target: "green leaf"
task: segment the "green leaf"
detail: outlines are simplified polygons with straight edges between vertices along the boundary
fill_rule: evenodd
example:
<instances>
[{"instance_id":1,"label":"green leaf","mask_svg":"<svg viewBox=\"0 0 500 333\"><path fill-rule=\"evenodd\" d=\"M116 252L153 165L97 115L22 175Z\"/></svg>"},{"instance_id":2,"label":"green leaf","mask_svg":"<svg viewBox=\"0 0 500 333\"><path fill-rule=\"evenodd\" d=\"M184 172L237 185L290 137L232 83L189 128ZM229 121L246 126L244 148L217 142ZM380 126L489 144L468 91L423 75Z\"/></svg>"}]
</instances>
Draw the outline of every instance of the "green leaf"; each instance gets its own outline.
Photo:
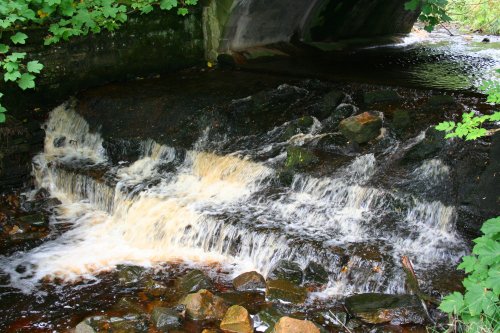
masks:
<instances>
[{"instance_id":1,"label":"green leaf","mask_svg":"<svg viewBox=\"0 0 500 333\"><path fill-rule=\"evenodd\" d=\"M0 44L0 53L7 53L9 50L10 49L8 45L2 44Z\"/></svg>"},{"instance_id":2,"label":"green leaf","mask_svg":"<svg viewBox=\"0 0 500 333\"><path fill-rule=\"evenodd\" d=\"M474 268L477 262L477 258L473 256L466 256L462 258L462 263L456 268L465 270L466 273L469 273L474 270Z\"/></svg>"},{"instance_id":3,"label":"green leaf","mask_svg":"<svg viewBox=\"0 0 500 333\"><path fill-rule=\"evenodd\" d=\"M184 16L188 14L189 12L190 11L186 8L178 8L177 13L179 15Z\"/></svg>"},{"instance_id":4,"label":"green leaf","mask_svg":"<svg viewBox=\"0 0 500 333\"><path fill-rule=\"evenodd\" d=\"M30 89L35 87L35 76L31 74L27 73L23 73L21 77L17 82L19 86L22 90Z\"/></svg>"},{"instance_id":5,"label":"green leaf","mask_svg":"<svg viewBox=\"0 0 500 333\"><path fill-rule=\"evenodd\" d=\"M26 40L28 37L27 35L21 32L17 32L17 33L10 37L11 41L15 44L25 44Z\"/></svg>"},{"instance_id":6,"label":"green leaf","mask_svg":"<svg viewBox=\"0 0 500 333\"><path fill-rule=\"evenodd\" d=\"M443 298L443 300L439 306L439 309L444 312L452 314L452 313L456 314L460 313L462 309L464 306L464 298L462 294L458 292L455 292Z\"/></svg>"},{"instance_id":7,"label":"green leaf","mask_svg":"<svg viewBox=\"0 0 500 333\"><path fill-rule=\"evenodd\" d=\"M452 121L446 121L440 123L436 126L435 127L436 130L443 131L450 131L454 129L456 124Z\"/></svg>"},{"instance_id":8,"label":"green leaf","mask_svg":"<svg viewBox=\"0 0 500 333\"><path fill-rule=\"evenodd\" d=\"M466 286L467 290L464 296L464 300L467 306L467 309L471 316L475 316L479 315L482 311L483 306L482 305L482 300L484 296L484 291L483 287L479 284L470 284Z\"/></svg>"},{"instance_id":9,"label":"green leaf","mask_svg":"<svg viewBox=\"0 0 500 333\"><path fill-rule=\"evenodd\" d=\"M481 263L485 265L489 265L500 262L500 242L494 240L485 236L473 240L476 244L471 252L478 255Z\"/></svg>"},{"instance_id":10,"label":"green leaf","mask_svg":"<svg viewBox=\"0 0 500 333\"><path fill-rule=\"evenodd\" d=\"M15 81L20 78L21 78L21 74L17 71L12 71L14 72L8 72L4 73L4 81Z\"/></svg>"},{"instance_id":11,"label":"green leaf","mask_svg":"<svg viewBox=\"0 0 500 333\"><path fill-rule=\"evenodd\" d=\"M496 268L497 269L491 269L488 273L488 277L485 281L485 286L490 289L493 290L494 294L498 296L500 293L500 269Z\"/></svg>"},{"instance_id":12,"label":"green leaf","mask_svg":"<svg viewBox=\"0 0 500 333\"><path fill-rule=\"evenodd\" d=\"M161 1L160 2L160 8L163 10L169 10L175 7L177 7L178 3L177 0L163 0Z\"/></svg>"},{"instance_id":13,"label":"green leaf","mask_svg":"<svg viewBox=\"0 0 500 333\"><path fill-rule=\"evenodd\" d=\"M40 72L44 67L44 65L39 62L40 61L35 60L27 63L27 70L32 73L40 73Z\"/></svg>"},{"instance_id":14,"label":"green leaf","mask_svg":"<svg viewBox=\"0 0 500 333\"><path fill-rule=\"evenodd\" d=\"M19 68L19 64L16 62L6 62L5 64L4 62L3 68L8 72L18 72Z\"/></svg>"},{"instance_id":15,"label":"green leaf","mask_svg":"<svg viewBox=\"0 0 500 333\"><path fill-rule=\"evenodd\" d=\"M6 121L6 117L4 113L0 113L0 123L4 123Z\"/></svg>"},{"instance_id":16,"label":"green leaf","mask_svg":"<svg viewBox=\"0 0 500 333\"><path fill-rule=\"evenodd\" d=\"M498 233L500 233L500 215L499 217L493 218L486 221L481 228L481 231L486 235L494 235ZM498 113L500 116L500 112L495 112Z\"/></svg>"}]
</instances>

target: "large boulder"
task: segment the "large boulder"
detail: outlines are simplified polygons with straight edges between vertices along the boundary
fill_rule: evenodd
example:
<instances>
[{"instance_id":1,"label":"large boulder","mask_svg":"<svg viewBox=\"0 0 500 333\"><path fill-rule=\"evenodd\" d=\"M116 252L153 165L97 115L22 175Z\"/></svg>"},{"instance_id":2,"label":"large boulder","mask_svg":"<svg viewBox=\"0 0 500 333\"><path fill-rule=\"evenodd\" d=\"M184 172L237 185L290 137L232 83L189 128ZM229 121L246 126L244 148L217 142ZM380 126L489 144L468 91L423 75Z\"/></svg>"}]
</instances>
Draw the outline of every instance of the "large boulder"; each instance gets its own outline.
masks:
<instances>
[{"instance_id":1,"label":"large boulder","mask_svg":"<svg viewBox=\"0 0 500 333\"><path fill-rule=\"evenodd\" d=\"M372 293L368 293L351 296L345 299L345 304L347 309L351 315L367 323L372 324L390 323L396 325L411 324L423 324L426 320L426 315L418 297L414 295L395 295Z\"/></svg>"},{"instance_id":2,"label":"large boulder","mask_svg":"<svg viewBox=\"0 0 500 333\"><path fill-rule=\"evenodd\" d=\"M276 324L274 327L273 333L320 333L320 330L312 321L294 319L289 317L282 317Z\"/></svg>"},{"instance_id":3,"label":"large boulder","mask_svg":"<svg viewBox=\"0 0 500 333\"><path fill-rule=\"evenodd\" d=\"M298 286L292 282L287 280L279 279L277 280L268 280L267 284L266 295L270 300L276 300L298 304L304 303L307 297L307 288Z\"/></svg>"},{"instance_id":4,"label":"large boulder","mask_svg":"<svg viewBox=\"0 0 500 333\"><path fill-rule=\"evenodd\" d=\"M198 291L202 289L212 289L213 286L211 281L202 271L198 270L194 270L189 272L183 276L176 279L175 283L175 287L178 292L183 293L193 293Z\"/></svg>"},{"instance_id":5,"label":"large boulder","mask_svg":"<svg viewBox=\"0 0 500 333\"><path fill-rule=\"evenodd\" d=\"M425 134L425 138L420 142L409 149L403 159L408 162L411 161L420 161L427 158L432 157L436 155L443 149L446 144L445 133L437 130L433 127L432 127L427 130Z\"/></svg>"},{"instance_id":6,"label":"large boulder","mask_svg":"<svg viewBox=\"0 0 500 333\"><path fill-rule=\"evenodd\" d=\"M244 307L238 305L234 305L229 308L224 317L219 327L225 332L230 333L253 333L253 323L251 318L248 312Z\"/></svg>"},{"instance_id":7,"label":"large boulder","mask_svg":"<svg viewBox=\"0 0 500 333\"><path fill-rule=\"evenodd\" d=\"M350 140L355 142L359 144L368 142L373 139L374 139L380 135L380 130L382 126L382 119L378 115L369 112L365 112L359 115L347 118L340 122L340 132Z\"/></svg>"},{"instance_id":8,"label":"large boulder","mask_svg":"<svg viewBox=\"0 0 500 333\"><path fill-rule=\"evenodd\" d=\"M195 293L189 294L182 299L179 303L186 307L186 315L194 320L221 320L226 312L227 308L226 304L222 298L214 295L208 290L202 289Z\"/></svg>"},{"instance_id":9,"label":"large boulder","mask_svg":"<svg viewBox=\"0 0 500 333\"><path fill-rule=\"evenodd\" d=\"M287 280L299 285L303 282L304 273L298 264L294 262L286 260L280 260L277 264L273 266L273 267L268 275L268 279L282 279Z\"/></svg>"},{"instance_id":10,"label":"large boulder","mask_svg":"<svg viewBox=\"0 0 500 333\"><path fill-rule=\"evenodd\" d=\"M266 289L266 283L264 277L256 271L252 271L250 272L246 272L238 276L233 280L233 284L234 288L238 291L258 291Z\"/></svg>"}]
</instances>

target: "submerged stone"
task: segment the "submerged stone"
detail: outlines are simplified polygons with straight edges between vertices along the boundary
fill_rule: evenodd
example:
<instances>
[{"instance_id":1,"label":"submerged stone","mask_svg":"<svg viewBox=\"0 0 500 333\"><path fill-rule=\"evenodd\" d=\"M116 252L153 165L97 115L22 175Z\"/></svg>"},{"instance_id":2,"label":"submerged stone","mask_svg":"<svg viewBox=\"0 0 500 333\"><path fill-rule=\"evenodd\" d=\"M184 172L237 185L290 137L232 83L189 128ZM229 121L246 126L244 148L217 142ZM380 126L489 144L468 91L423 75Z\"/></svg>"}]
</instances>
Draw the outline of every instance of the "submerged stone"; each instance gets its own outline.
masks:
<instances>
[{"instance_id":1,"label":"submerged stone","mask_svg":"<svg viewBox=\"0 0 500 333\"><path fill-rule=\"evenodd\" d=\"M282 317L276 324L272 332L275 333L320 333L320 329L312 322L307 320L301 320L288 317Z\"/></svg>"},{"instance_id":2,"label":"submerged stone","mask_svg":"<svg viewBox=\"0 0 500 333\"><path fill-rule=\"evenodd\" d=\"M168 287L160 282L156 281L153 278L149 278L144 284L144 291L148 294L152 296L157 297L162 295L166 293L169 289Z\"/></svg>"},{"instance_id":3,"label":"submerged stone","mask_svg":"<svg viewBox=\"0 0 500 333\"><path fill-rule=\"evenodd\" d=\"M139 303L137 299L130 297L125 297L119 298L119 301L112 307L118 311L141 313L145 311L144 310L140 303Z\"/></svg>"},{"instance_id":4,"label":"submerged stone","mask_svg":"<svg viewBox=\"0 0 500 333\"><path fill-rule=\"evenodd\" d=\"M332 90L325 95L322 100L321 107L322 111L320 115L319 114L320 119L323 119L329 117L344 99L345 95L342 91L336 90Z\"/></svg>"},{"instance_id":5,"label":"submerged stone","mask_svg":"<svg viewBox=\"0 0 500 333\"><path fill-rule=\"evenodd\" d=\"M95 316L86 318L75 327L75 333L86 333L109 332L133 332L144 333L148 332L147 320L143 316L136 314L128 314L121 317Z\"/></svg>"},{"instance_id":6,"label":"submerged stone","mask_svg":"<svg viewBox=\"0 0 500 333\"><path fill-rule=\"evenodd\" d=\"M196 292L202 289L212 289L213 286L211 281L205 274L205 273L199 270L192 270L183 276L178 278L175 282L175 287L179 292L184 293L191 293Z\"/></svg>"},{"instance_id":7,"label":"submerged stone","mask_svg":"<svg viewBox=\"0 0 500 333\"><path fill-rule=\"evenodd\" d=\"M233 280L233 284L234 288L238 291L255 291L262 290L266 288L266 283L264 277L256 271L252 271L250 272L246 272L238 276Z\"/></svg>"},{"instance_id":8,"label":"submerged stone","mask_svg":"<svg viewBox=\"0 0 500 333\"><path fill-rule=\"evenodd\" d=\"M181 318L179 314L176 310L168 308L162 307L155 307L151 314L151 320L157 329L163 332L167 332L171 329L178 328L182 326Z\"/></svg>"},{"instance_id":9,"label":"submerged stone","mask_svg":"<svg viewBox=\"0 0 500 333\"><path fill-rule=\"evenodd\" d=\"M238 305L234 305L229 308L224 317L219 327L225 332L230 333L250 333L254 332L253 327L253 322L248 312L244 307Z\"/></svg>"},{"instance_id":10,"label":"submerged stone","mask_svg":"<svg viewBox=\"0 0 500 333\"><path fill-rule=\"evenodd\" d=\"M327 271L319 264L315 262L311 261L306 267L304 271L304 281L307 283L324 284L328 282L329 280L329 275Z\"/></svg>"},{"instance_id":11,"label":"submerged stone","mask_svg":"<svg viewBox=\"0 0 500 333\"><path fill-rule=\"evenodd\" d=\"M277 300L287 302L298 304L304 303L307 297L307 288L298 286L292 282L287 280L279 279L277 280L269 280L267 283L266 295L269 299L273 300Z\"/></svg>"},{"instance_id":12,"label":"submerged stone","mask_svg":"<svg viewBox=\"0 0 500 333\"><path fill-rule=\"evenodd\" d=\"M282 279L287 280L299 285L301 284L303 280L304 274L302 270L298 264L294 262L286 260L280 260L277 264L273 266L268 275L268 279Z\"/></svg>"},{"instance_id":13,"label":"submerged stone","mask_svg":"<svg viewBox=\"0 0 500 333\"><path fill-rule=\"evenodd\" d=\"M395 110L393 115L392 124L396 130L402 130L408 127L411 123L411 118L409 112L406 110L399 109Z\"/></svg>"},{"instance_id":14,"label":"submerged stone","mask_svg":"<svg viewBox=\"0 0 500 333\"><path fill-rule=\"evenodd\" d=\"M406 154L404 159L414 161L420 161L435 155L444 147L446 143L445 136L444 132L438 131L432 127L427 130L425 134L425 138L420 142L411 148Z\"/></svg>"},{"instance_id":15,"label":"submerged stone","mask_svg":"<svg viewBox=\"0 0 500 333\"><path fill-rule=\"evenodd\" d=\"M425 322L426 315L418 297L414 295L395 295L371 293L356 295L346 298L345 303L349 313L367 323L372 324L390 323L395 325L412 324L421 324Z\"/></svg>"},{"instance_id":16,"label":"submerged stone","mask_svg":"<svg viewBox=\"0 0 500 333\"><path fill-rule=\"evenodd\" d=\"M185 305L186 309L186 313L191 319L196 320L218 320L222 319L227 309L227 306L222 298L214 295L208 290L202 289L195 293L189 294L182 299L179 304Z\"/></svg>"},{"instance_id":17,"label":"submerged stone","mask_svg":"<svg viewBox=\"0 0 500 333\"><path fill-rule=\"evenodd\" d=\"M380 135L380 130L382 126L382 119L375 114L369 112L365 112L359 115L347 118L340 122L340 130L344 136L345 136L350 140L355 142L359 144L368 142L374 139Z\"/></svg>"}]
</instances>

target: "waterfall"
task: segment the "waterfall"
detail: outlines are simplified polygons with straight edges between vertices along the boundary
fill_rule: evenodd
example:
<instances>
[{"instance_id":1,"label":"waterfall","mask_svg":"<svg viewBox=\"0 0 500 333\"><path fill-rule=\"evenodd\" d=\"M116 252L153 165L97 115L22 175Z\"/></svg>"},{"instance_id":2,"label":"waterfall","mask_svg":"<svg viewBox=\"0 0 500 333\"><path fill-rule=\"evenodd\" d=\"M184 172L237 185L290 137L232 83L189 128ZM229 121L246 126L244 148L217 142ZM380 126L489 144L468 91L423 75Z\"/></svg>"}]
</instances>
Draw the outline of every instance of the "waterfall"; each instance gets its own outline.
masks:
<instances>
[{"instance_id":1,"label":"waterfall","mask_svg":"<svg viewBox=\"0 0 500 333\"><path fill-rule=\"evenodd\" d=\"M56 212L58 220L73 225L70 230L32 250L0 259L1 268L9 274L12 285L29 293L43 279L58 278L69 280L92 277L97 273L111 270L118 264L128 263L149 266L164 262L215 263L229 267L236 273L254 269L266 275L278 260L286 259L295 261L304 268L311 260L320 263L330 273L330 282L319 298L358 292L403 292L404 279L398 263L401 255L411 255L417 270L430 268L437 263L456 262L463 252L464 245L454 230L455 208L437 201L426 202L407 194L376 186L371 183L380 167L373 153L358 156L342 167L326 175L295 174L290 186L279 186L273 159L257 162L240 152L222 154L203 150L200 141L193 150L184 151L149 140L142 141L140 157L135 162L112 165L103 148L103 138L97 133L92 133L84 119L67 104L55 109L47 120L45 150L34 159L34 173L38 186L46 188L63 202ZM449 171L440 161L432 160L416 168L410 176L439 179ZM316 121L309 134L317 133ZM21 264L26 270L15 270Z\"/></svg>"}]
</instances>

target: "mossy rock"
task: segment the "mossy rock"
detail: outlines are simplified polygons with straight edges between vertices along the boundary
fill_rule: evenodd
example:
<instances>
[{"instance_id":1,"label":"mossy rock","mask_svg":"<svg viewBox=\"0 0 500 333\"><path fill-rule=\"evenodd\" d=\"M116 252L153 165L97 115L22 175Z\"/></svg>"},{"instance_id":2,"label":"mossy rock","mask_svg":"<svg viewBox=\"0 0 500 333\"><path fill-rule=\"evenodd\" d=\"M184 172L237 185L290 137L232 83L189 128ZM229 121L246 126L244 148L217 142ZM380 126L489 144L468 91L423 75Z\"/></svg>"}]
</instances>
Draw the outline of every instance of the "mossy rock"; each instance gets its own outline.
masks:
<instances>
[{"instance_id":1,"label":"mossy rock","mask_svg":"<svg viewBox=\"0 0 500 333\"><path fill-rule=\"evenodd\" d=\"M118 280L121 285L127 285L131 284L136 283L142 279L146 270L144 267L132 265L119 265L117 266L118 274Z\"/></svg>"},{"instance_id":2,"label":"mossy rock","mask_svg":"<svg viewBox=\"0 0 500 333\"><path fill-rule=\"evenodd\" d=\"M339 126L341 132L346 138L359 144L366 143L374 139L380 135L380 131L382 126L382 119L378 115L369 112L365 112L361 114L356 116L350 117L341 121Z\"/></svg>"},{"instance_id":3,"label":"mossy rock","mask_svg":"<svg viewBox=\"0 0 500 333\"><path fill-rule=\"evenodd\" d=\"M284 314L275 308L274 307L270 307L263 310L258 313L257 316L259 321L266 326L267 326L266 333L272 332L273 329L275 325Z\"/></svg>"},{"instance_id":4,"label":"mossy rock","mask_svg":"<svg viewBox=\"0 0 500 333\"><path fill-rule=\"evenodd\" d=\"M168 332L172 329L179 328L182 326L182 322L180 314L175 310L170 308L160 307L155 307L151 314L151 320L155 327L162 332Z\"/></svg>"},{"instance_id":5,"label":"mossy rock","mask_svg":"<svg viewBox=\"0 0 500 333\"><path fill-rule=\"evenodd\" d=\"M285 140L284 141L288 140L292 137L300 133L306 133L314 123L314 119L312 117L308 116L304 116L289 123L288 125L281 136L281 140Z\"/></svg>"},{"instance_id":6,"label":"mossy rock","mask_svg":"<svg viewBox=\"0 0 500 333\"><path fill-rule=\"evenodd\" d=\"M315 154L308 150L304 148L295 146L290 146L287 150L287 157L285 163L285 169L292 170L301 170L311 166L318 162L319 158Z\"/></svg>"},{"instance_id":7,"label":"mossy rock","mask_svg":"<svg viewBox=\"0 0 500 333\"><path fill-rule=\"evenodd\" d=\"M324 267L315 262L311 261L306 267L304 271L304 280L306 283L317 284L323 284L328 283L329 279L329 275L328 273L324 268Z\"/></svg>"},{"instance_id":8,"label":"mossy rock","mask_svg":"<svg viewBox=\"0 0 500 333\"><path fill-rule=\"evenodd\" d=\"M400 131L405 129L409 127L411 123L411 118L409 112L406 110L398 109L394 111L392 122L392 125L395 129Z\"/></svg>"}]
</instances>

